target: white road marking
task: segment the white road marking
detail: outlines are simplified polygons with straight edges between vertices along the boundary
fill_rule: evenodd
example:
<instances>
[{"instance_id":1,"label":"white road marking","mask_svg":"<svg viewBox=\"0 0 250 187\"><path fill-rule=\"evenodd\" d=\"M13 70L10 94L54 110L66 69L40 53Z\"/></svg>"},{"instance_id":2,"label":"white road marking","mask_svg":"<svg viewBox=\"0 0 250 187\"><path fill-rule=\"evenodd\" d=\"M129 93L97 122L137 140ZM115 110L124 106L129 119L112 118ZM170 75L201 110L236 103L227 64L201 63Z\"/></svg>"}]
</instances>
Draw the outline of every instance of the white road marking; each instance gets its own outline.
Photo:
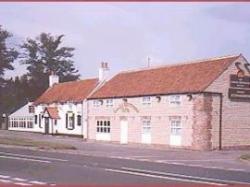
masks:
<instances>
[{"instance_id":1,"label":"white road marking","mask_svg":"<svg viewBox=\"0 0 250 187\"><path fill-rule=\"evenodd\" d=\"M241 169L233 168L228 168L228 170L235 171L247 171L245 169Z\"/></svg>"},{"instance_id":2,"label":"white road marking","mask_svg":"<svg viewBox=\"0 0 250 187\"><path fill-rule=\"evenodd\" d=\"M0 159L1 158L13 159L18 160L31 161L36 162L47 163L51 163L51 161L39 160L27 158L18 157L8 156L4 156L0 155Z\"/></svg>"},{"instance_id":3,"label":"white road marking","mask_svg":"<svg viewBox=\"0 0 250 187\"><path fill-rule=\"evenodd\" d=\"M19 178L16 177L12 179L17 181L24 182L28 180L20 178Z\"/></svg>"},{"instance_id":4,"label":"white road marking","mask_svg":"<svg viewBox=\"0 0 250 187\"><path fill-rule=\"evenodd\" d=\"M248 171L246 169L234 168L228 168L216 166L209 166L203 165L193 164L185 163L171 162L167 162L164 160L158 160L153 162L162 163L176 165L186 166L191 167L198 167L208 169L216 169L228 171L239 171L244 172Z\"/></svg>"},{"instance_id":5,"label":"white road marking","mask_svg":"<svg viewBox=\"0 0 250 187\"><path fill-rule=\"evenodd\" d=\"M157 157L158 158L162 156L152 156L154 155L150 156L147 156L143 155L145 156L141 155L136 155L134 156L128 156L131 158L153 158Z\"/></svg>"},{"instance_id":6,"label":"white road marking","mask_svg":"<svg viewBox=\"0 0 250 187\"><path fill-rule=\"evenodd\" d=\"M236 159L204 159L196 160L188 159L190 160L175 159L176 160L166 159L168 160L163 160L161 161L172 162L211 162L216 161L214 162L219 161L231 161Z\"/></svg>"},{"instance_id":7,"label":"white road marking","mask_svg":"<svg viewBox=\"0 0 250 187\"><path fill-rule=\"evenodd\" d=\"M243 184L247 184L249 185L250 183L246 182L235 181L231 180L215 179L213 178L199 177L188 175L178 174L174 173L162 172L150 170L135 169L135 168L122 167L122 169L134 171L139 172L148 172L156 174L169 175L176 177L184 177L193 179L202 180L211 180L217 182L226 183Z\"/></svg>"},{"instance_id":8,"label":"white road marking","mask_svg":"<svg viewBox=\"0 0 250 187\"><path fill-rule=\"evenodd\" d=\"M10 176L2 175L0 175L0 178L10 178Z\"/></svg>"},{"instance_id":9,"label":"white road marking","mask_svg":"<svg viewBox=\"0 0 250 187\"><path fill-rule=\"evenodd\" d=\"M6 152L0 152L0 154L5 154L13 156L18 156L30 158L39 159L44 159L48 160L61 161L66 162L69 160L54 158L50 157L38 156L33 156L21 154L17 154Z\"/></svg>"},{"instance_id":10,"label":"white road marking","mask_svg":"<svg viewBox=\"0 0 250 187\"><path fill-rule=\"evenodd\" d=\"M29 181L30 183L40 185L46 185L48 183L37 181Z\"/></svg>"},{"instance_id":11,"label":"white road marking","mask_svg":"<svg viewBox=\"0 0 250 187\"><path fill-rule=\"evenodd\" d=\"M11 183L11 181L9 180L4 179L0 179L0 182L5 183Z\"/></svg>"},{"instance_id":12,"label":"white road marking","mask_svg":"<svg viewBox=\"0 0 250 187\"><path fill-rule=\"evenodd\" d=\"M17 185L26 186L31 186L31 184L27 183L18 182L13 184Z\"/></svg>"},{"instance_id":13,"label":"white road marking","mask_svg":"<svg viewBox=\"0 0 250 187\"><path fill-rule=\"evenodd\" d=\"M107 171L121 173L133 175L137 175L140 176L156 178L169 180L185 182L204 184L215 185L227 185L225 184L209 182L199 181L187 179L183 179L172 177L161 176L150 174L146 174L138 172L131 171L127 171L114 169L104 169Z\"/></svg>"}]
</instances>

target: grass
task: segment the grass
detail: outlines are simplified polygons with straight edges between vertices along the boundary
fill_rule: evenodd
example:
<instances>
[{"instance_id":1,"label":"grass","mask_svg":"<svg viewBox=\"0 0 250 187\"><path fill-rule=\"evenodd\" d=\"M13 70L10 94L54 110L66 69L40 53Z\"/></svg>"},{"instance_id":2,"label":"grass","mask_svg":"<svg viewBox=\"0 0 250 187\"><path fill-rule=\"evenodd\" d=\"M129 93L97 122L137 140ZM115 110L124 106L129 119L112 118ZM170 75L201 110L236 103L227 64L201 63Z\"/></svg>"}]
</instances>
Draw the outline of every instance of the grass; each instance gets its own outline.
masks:
<instances>
[{"instance_id":1,"label":"grass","mask_svg":"<svg viewBox=\"0 0 250 187\"><path fill-rule=\"evenodd\" d=\"M0 137L0 144L8 145L21 146L32 147L36 147L40 149L51 149L60 150L65 149L69 150L74 150L77 148L71 145L59 143L50 142L46 141L35 141L30 139L24 138L20 138Z\"/></svg>"},{"instance_id":2,"label":"grass","mask_svg":"<svg viewBox=\"0 0 250 187\"><path fill-rule=\"evenodd\" d=\"M240 159L250 161L250 154L244 154L240 156Z\"/></svg>"}]
</instances>

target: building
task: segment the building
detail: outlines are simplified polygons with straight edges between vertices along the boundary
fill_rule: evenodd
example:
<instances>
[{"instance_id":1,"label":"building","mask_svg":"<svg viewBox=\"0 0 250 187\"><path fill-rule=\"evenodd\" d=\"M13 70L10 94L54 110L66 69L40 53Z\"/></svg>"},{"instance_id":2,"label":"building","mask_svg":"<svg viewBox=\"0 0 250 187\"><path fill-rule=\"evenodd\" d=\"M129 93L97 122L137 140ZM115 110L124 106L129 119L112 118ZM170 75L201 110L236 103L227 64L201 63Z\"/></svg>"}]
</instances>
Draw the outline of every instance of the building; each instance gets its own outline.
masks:
<instances>
[{"instance_id":1,"label":"building","mask_svg":"<svg viewBox=\"0 0 250 187\"><path fill-rule=\"evenodd\" d=\"M87 114L88 110L87 101L87 97L96 89L106 81L109 69L107 63L102 63L99 72L99 76L98 78L67 82L63 83L59 83L59 78L55 75L50 75L50 87L34 102L35 108L35 124L38 124L41 130L46 134L55 134L74 135L86 137L87 131Z\"/></svg>"},{"instance_id":2,"label":"building","mask_svg":"<svg viewBox=\"0 0 250 187\"><path fill-rule=\"evenodd\" d=\"M87 102L86 98L96 89L105 82L108 77L108 73L109 69L107 63L102 63L99 72L99 78L81 80L61 83L59 83L59 77L54 74L50 75L49 80L49 88L38 98L34 101L33 106L34 111L30 115L32 119L33 128L16 128L16 120L13 121L15 113L10 116L10 130L21 130L49 134L58 135L56 134L81 136L85 137L87 132ZM19 109L17 113L20 119L24 119L28 112L24 113L24 111L28 111L27 108L29 106L24 106L23 108ZM15 125L12 128L12 122Z\"/></svg>"},{"instance_id":3,"label":"building","mask_svg":"<svg viewBox=\"0 0 250 187\"><path fill-rule=\"evenodd\" d=\"M250 146L250 70L248 61L241 55L214 58L179 64L148 68L121 72L109 79L107 77L109 69L107 63L102 63L99 72L99 77L95 79L88 79L63 83L59 83L59 78L55 75L50 76L50 87L31 105L27 105L10 115L9 129L38 132L48 134L61 134L82 136L86 139L92 140L116 142L123 144L134 143L158 145L199 150L206 150L221 149Z\"/></svg>"},{"instance_id":4,"label":"building","mask_svg":"<svg viewBox=\"0 0 250 187\"><path fill-rule=\"evenodd\" d=\"M174 147L178 147L199 150L208 150L225 148L250 146L250 79L249 64L243 55L238 55L204 60L188 63L122 72L116 75L91 94L88 98L88 139L117 142L124 144L130 143L157 144Z\"/></svg>"},{"instance_id":5,"label":"building","mask_svg":"<svg viewBox=\"0 0 250 187\"><path fill-rule=\"evenodd\" d=\"M8 129L10 130L21 131L36 132L40 132L38 126L34 124L34 107L32 102L28 102L28 103L13 113L9 115L9 122Z\"/></svg>"}]
</instances>

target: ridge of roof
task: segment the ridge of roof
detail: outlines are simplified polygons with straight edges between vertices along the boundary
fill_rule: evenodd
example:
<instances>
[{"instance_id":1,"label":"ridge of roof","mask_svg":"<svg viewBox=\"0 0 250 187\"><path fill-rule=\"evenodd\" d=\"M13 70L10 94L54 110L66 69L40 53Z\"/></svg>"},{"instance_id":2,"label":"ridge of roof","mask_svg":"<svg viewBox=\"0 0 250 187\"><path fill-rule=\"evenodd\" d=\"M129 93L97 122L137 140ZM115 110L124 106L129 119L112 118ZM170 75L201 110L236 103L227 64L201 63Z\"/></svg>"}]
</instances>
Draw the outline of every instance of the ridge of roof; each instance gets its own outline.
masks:
<instances>
[{"instance_id":1,"label":"ridge of roof","mask_svg":"<svg viewBox=\"0 0 250 187\"><path fill-rule=\"evenodd\" d=\"M215 61L224 59L233 58L239 57L243 55L240 52L240 54L220 56L218 57L207 58L194 60L190 60L178 63L165 64L153 66L152 67L148 67L134 68L130 70L124 70L117 74L128 73L137 72L141 71L152 70L162 68L173 67L185 65L190 65L202 63L205 63L209 61Z\"/></svg>"},{"instance_id":2,"label":"ridge of roof","mask_svg":"<svg viewBox=\"0 0 250 187\"><path fill-rule=\"evenodd\" d=\"M89 78L85 79L80 79L71 81L61 82L54 84L55 86L60 85L73 83L77 83L85 81L97 80L99 78ZM50 88L54 88L52 87L54 86L50 87Z\"/></svg>"}]
</instances>

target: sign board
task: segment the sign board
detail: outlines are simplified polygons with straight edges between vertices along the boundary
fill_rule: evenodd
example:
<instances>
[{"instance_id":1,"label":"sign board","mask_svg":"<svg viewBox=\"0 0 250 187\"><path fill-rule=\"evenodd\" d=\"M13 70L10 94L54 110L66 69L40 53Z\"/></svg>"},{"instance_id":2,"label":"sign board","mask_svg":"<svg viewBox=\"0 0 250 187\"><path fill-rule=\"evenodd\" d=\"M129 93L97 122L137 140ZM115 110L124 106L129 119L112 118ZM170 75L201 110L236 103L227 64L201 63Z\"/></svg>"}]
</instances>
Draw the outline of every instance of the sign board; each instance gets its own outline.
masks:
<instances>
[{"instance_id":1,"label":"sign board","mask_svg":"<svg viewBox=\"0 0 250 187\"><path fill-rule=\"evenodd\" d=\"M230 86L228 94L230 99L238 101L250 101L250 76L246 76L240 77L236 75L230 75Z\"/></svg>"}]
</instances>

